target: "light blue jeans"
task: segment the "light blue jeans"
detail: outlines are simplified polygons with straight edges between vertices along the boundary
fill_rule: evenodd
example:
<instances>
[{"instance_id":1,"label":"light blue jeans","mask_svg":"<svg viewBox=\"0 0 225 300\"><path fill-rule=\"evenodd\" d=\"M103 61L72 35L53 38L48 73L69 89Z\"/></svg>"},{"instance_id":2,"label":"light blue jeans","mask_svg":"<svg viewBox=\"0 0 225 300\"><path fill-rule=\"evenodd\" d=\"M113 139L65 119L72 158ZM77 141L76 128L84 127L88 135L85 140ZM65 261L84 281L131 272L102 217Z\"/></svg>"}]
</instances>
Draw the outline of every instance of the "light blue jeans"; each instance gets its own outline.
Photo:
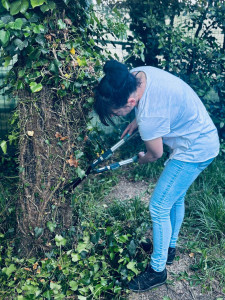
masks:
<instances>
[{"instance_id":1,"label":"light blue jeans","mask_svg":"<svg viewBox=\"0 0 225 300\"><path fill-rule=\"evenodd\" d=\"M150 205L149 205L151 217L153 225L153 251L150 263L153 269L159 272L165 269L169 247L175 248L181 226L184 216L184 199L187 191L190 186L197 177L213 160L213 157L212 159L199 163L184 162L173 159L169 160L157 183L150 201Z\"/></svg>"}]
</instances>

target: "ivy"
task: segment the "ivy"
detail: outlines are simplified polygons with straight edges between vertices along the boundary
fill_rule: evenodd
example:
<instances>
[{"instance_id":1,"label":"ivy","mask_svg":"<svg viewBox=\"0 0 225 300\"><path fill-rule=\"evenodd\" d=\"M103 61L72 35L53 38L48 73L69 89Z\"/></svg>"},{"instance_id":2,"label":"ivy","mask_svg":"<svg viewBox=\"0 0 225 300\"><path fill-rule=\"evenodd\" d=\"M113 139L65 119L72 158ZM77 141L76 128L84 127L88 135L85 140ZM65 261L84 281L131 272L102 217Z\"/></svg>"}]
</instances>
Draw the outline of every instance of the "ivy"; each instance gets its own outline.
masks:
<instances>
[{"instance_id":1,"label":"ivy","mask_svg":"<svg viewBox=\"0 0 225 300\"><path fill-rule=\"evenodd\" d=\"M9 31L1 30L0 31L0 40L3 46L9 41L10 35Z\"/></svg>"}]
</instances>

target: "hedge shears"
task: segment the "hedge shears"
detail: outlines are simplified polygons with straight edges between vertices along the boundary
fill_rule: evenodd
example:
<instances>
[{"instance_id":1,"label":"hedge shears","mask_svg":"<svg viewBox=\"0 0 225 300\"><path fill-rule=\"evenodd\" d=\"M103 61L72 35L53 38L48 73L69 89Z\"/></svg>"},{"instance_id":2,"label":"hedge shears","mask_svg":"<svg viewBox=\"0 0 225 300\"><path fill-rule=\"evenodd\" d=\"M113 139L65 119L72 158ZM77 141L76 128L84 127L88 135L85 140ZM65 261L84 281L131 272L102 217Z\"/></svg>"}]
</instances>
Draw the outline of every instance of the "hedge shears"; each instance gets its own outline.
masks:
<instances>
[{"instance_id":1,"label":"hedge shears","mask_svg":"<svg viewBox=\"0 0 225 300\"><path fill-rule=\"evenodd\" d=\"M127 142L127 140L134 136L134 135L135 134L131 135L128 133L126 136L109 149L106 151L95 160L93 162L88 168L83 178L78 177L78 178L67 184L62 188L65 191L71 191L85 179L90 173L99 174L109 170L115 170L127 164L133 163L138 161L138 157L137 155L128 159L118 162L114 163L98 168L95 167L97 166L104 161L109 159L117 149Z\"/></svg>"}]
</instances>

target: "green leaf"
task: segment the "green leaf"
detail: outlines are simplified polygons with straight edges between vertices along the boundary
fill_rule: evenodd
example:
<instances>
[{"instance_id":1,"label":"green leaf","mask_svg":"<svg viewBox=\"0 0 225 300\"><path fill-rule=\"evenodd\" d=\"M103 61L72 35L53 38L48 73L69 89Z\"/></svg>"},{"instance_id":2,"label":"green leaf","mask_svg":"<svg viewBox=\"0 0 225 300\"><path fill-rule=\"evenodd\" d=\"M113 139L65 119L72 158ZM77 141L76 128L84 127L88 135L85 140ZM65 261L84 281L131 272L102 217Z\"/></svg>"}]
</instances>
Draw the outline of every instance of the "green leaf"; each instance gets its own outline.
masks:
<instances>
[{"instance_id":1,"label":"green leaf","mask_svg":"<svg viewBox=\"0 0 225 300\"><path fill-rule=\"evenodd\" d=\"M37 238L43 233L44 229L43 228L35 227L34 232L35 230L35 237Z\"/></svg>"},{"instance_id":2,"label":"green leaf","mask_svg":"<svg viewBox=\"0 0 225 300\"><path fill-rule=\"evenodd\" d=\"M7 152L7 142L6 141L2 141L0 145L3 152L5 155Z\"/></svg>"},{"instance_id":3,"label":"green leaf","mask_svg":"<svg viewBox=\"0 0 225 300\"><path fill-rule=\"evenodd\" d=\"M55 9L56 5L54 1L50 1L48 4L48 5L51 10L54 9Z\"/></svg>"},{"instance_id":4,"label":"green leaf","mask_svg":"<svg viewBox=\"0 0 225 300\"><path fill-rule=\"evenodd\" d=\"M4 58L6 59L5 60L4 67L8 67L10 63L12 58L9 56Z\"/></svg>"},{"instance_id":5,"label":"green leaf","mask_svg":"<svg viewBox=\"0 0 225 300\"><path fill-rule=\"evenodd\" d=\"M136 262L132 261L130 261L127 265L127 269L129 269L135 273L137 275L139 271L135 268L136 264Z\"/></svg>"},{"instance_id":6,"label":"green leaf","mask_svg":"<svg viewBox=\"0 0 225 300\"><path fill-rule=\"evenodd\" d=\"M57 234L55 237L55 241L57 246L65 246L66 244L66 239L62 237L62 236Z\"/></svg>"},{"instance_id":7,"label":"green leaf","mask_svg":"<svg viewBox=\"0 0 225 300\"><path fill-rule=\"evenodd\" d=\"M55 60L51 62L49 67L49 71L53 73L54 74L58 74L59 70L57 63L57 61Z\"/></svg>"},{"instance_id":8,"label":"green leaf","mask_svg":"<svg viewBox=\"0 0 225 300\"><path fill-rule=\"evenodd\" d=\"M17 18L14 23L14 29L19 30L21 30L23 23L23 19L19 18Z\"/></svg>"},{"instance_id":9,"label":"green leaf","mask_svg":"<svg viewBox=\"0 0 225 300\"><path fill-rule=\"evenodd\" d=\"M74 262L76 262L80 260L81 259L80 255L76 253L72 253L71 255L73 263Z\"/></svg>"},{"instance_id":10,"label":"green leaf","mask_svg":"<svg viewBox=\"0 0 225 300\"><path fill-rule=\"evenodd\" d=\"M20 12L24 14L27 10L29 7L29 1L27 0L22 0L20 11Z\"/></svg>"},{"instance_id":11,"label":"green leaf","mask_svg":"<svg viewBox=\"0 0 225 300\"><path fill-rule=\"evenodd\" d=\"M54 232L55 228L57 227L56 223L54 223L50 221L48 221L47 224L48 229L52 232Z\"/></svg>"},{"instance_id":12,"label":"green leaf","mask_svg":"<svg viewBox=\"0 0 225 300\"><path fill-rule=\"evenodd\" d=\"M93 97L89 97L87 100L87 101L89 104L93 104L94 102L94 98Z\"/></svg>"},{"instance_id":13,"label":"green leaf","mask_svg":"<svg viewBox=\"0 0 225 300\"><path fill-rule=\"evenodd\" d=\"M84 154L82 151L78 150L77 151L76 149L75 154L76 159L80 159Z\"/></svg>"},{"instance_id":14,"label":"green leaf","mask_svg":"<svg viewBox=\"0 0 225 300\"><path fill-rule=\"evenodd\" d=\"M60 18L57 23L59 27L59 29L65 29L66 27L66 25Z\"/></svg>"},{"instance_id":15,"label":"green leaf","mask_svg":"<svg viewBox=\"0 0 225 300\"><path fill-rule=\"evenodd\" d=\"M61 289L61 285L57 284L53 282L50 282L50 288L53 290L57 290L57 291Z\"/></svg>"},{"instance_id":16,"label":"green leaf","mask_svg":"<svg viewBox=\"0 0 225 300\"><path fill-rule=\"evenodd\" d=\"M79 66L87 66L87 62L85 57L81 58L77 57L77 61Z\"/></svg>"},{"instance_id":17,"label":"green leaf","mask_svg":"<svg viewBox=\"0 0 225 300\"><path fill-rule=\"evenodd\" d=\"M3 45L7 43L8 42L10 37L10 33L9 32L4 30L0 30L0 41L1 41Z\"/></svg>"},{"instance_id":18,"label":"green leaf","mask_svg":"<svg viewBox=\"0 0 225 300\"><path fill-rule=\"evenodd\" d=\"M8 276L10 276L15 270L16 272L16 268L14 264L11 264L7 269L6 267L2 269L2 273L3 272Z\"/></svg>"},{"instance_id":19,"label":"green leaf","mask_svg":"<svg viewBox=\"0 0 225 300\"><path fill-rule=\"evenodd\" d=\"M79 167L77 167L76 170L78 177L80 177L82 180L85 175L85 171L83 170Z\"/></svg>"},{"instance_id":20,"label":"green leaf","mask_svg":"<svg viewBox=\"0 0 225 300\"><path fill-rule=\"evenodd\" d=\"M76 291L78 288L78 283L77 282L72 280L72 281L69 282L69 283L71 290Z\"/></svg>"},{"instance_id":21,"label":"green leaf","mask_svg":"<svg viewBox=\"0 0 225 300\"><path fill-rule=\"evenodd\" d=\"M5 28L5 24L1 19L0 22L0 28Z\"/></svg>"},{"instance_id":22,"label":"green leaf","mask_svg":"<svg viewBox=\"0 0 225 300\"><path fill-rule=\"evenodd\" d=\"M81 296L76 297L80 300L87 300L87 297Z\"/></svg>"},{"instance_id":23,"label":"green leaf","mask_svg":"<svg viewBox=\"0 0 225 300\"><path fill-rule=\"evenodd\" d=\"M129 252L131 256L134 256L136 252L136 245L134 241L135 240L131 240L131 241L128 247L127 247Z\"/></svg>"},{"instance_id":24,"label":"green leaf","mask_svg":"<svg viewBox=\"0 0 225 300\"><path fill-rule=\"evenodd\" d=\"M41 25L36 25L33 27L33 31L34 33L38 34L45 31L45 30L44 26L40 24Z\"/></svg>"},{"instance_id":25,"label":"green leaf","mask_svg":"<svg viewBox=\"0 0 225 300\"><path fill-rule=\"evenodd\" d=\"M31 90L33 93L41 91L43 87L41 83L38 83L38 84L35 82L31 82L30 85Z\"/></svg>"},{"instance_id":26,"label":"green leaf","mask_svg":"<svg viewBox=\"0 0 225 300\"><path fill-rule=\"evenodd\" d=\"M9 1L5 0L0 1L2 2L3 7L7 10L11 9L10 8L10 4Z\"/></svg>"},{"instance_id":27,"label":"green leaf","mask_svg":"<svg viewBox=\"0 0 225 300\"><path fill-rule=\"evenodd\" d=\"M82 251L88 252L88 249L86 248L90 248L90 244L89 247L88 246L86 243L79 242L81 243L78 243L76 250L78 253L84 252Z\"/></svg>"},{"instance_id":28,"label":"green leaf","mask_svg":"<svg viewBox=\"0 0 225 300\"><path fill-rule=\"evenodd\" d=\"M43 47L45 46L45 41L46 41L42 35L38 35L35 39L35 41Z\"/></svg>"},{"instance_id":29,"label":"green leaf","mask_svg":"<svg viewBox=\"0 0 225 300\"><path fill-rule=\"evenodd\" d=\"M129 239L129 235L130 236L128 233L127 235L123 235L118 237L118 241L122 243L126 243Z\"/></svg>"},{"instance_id":30,"label":"green leaf","mask_svg":"<svg viewBox=\"0 0 225 300\"><path fill-rule=\"evenodd\" d=\"M32 9L33 8L34 8L38 6L41 6L44 2L45 4L45 0L31 0Z\"/></svg>"},{"instance_id":31,"label":"green leaf","mask_svg":"<svg viewBox=\"0 0 225 300\"><path fill-rule=\"evenodd\" d=\"M14 45L16 46L21 50L23 50L25 46L24 42L23 41L19 39L15 39L14 41Z\"/></svg>"},{"instance_id":32,"label":"green leaf","mask_svg":"<svg viewBox=\"0 0 225 300\"><path fill-rule=\"evenodd\" d=\"M25 73L25 69L23 69L18 72L18 77L21 78L23 77Z\"/></svg>"},{"instance_id":33,"label":"green leaf","mask_svg":"<svg viewBox=\"0 0 225 300\"><path fill-rule=\"evenodd\" d=\"M17 0L19 1L12 2L10 5L10 13L11 15L15 15L19 13L21 8L21 0Z\"/></svg>"},{"instance_id":34,"label":"green leaf","mask_svg":"<svg viewBox=\"0 0 225 300\"><path fill-rule=\"evenodd\" d=\"M53 1L50 1L48 4L40 6L42 7L40 8L43 13L47 11L55 9L56 5Z\"/></svg>"}]
</instances>

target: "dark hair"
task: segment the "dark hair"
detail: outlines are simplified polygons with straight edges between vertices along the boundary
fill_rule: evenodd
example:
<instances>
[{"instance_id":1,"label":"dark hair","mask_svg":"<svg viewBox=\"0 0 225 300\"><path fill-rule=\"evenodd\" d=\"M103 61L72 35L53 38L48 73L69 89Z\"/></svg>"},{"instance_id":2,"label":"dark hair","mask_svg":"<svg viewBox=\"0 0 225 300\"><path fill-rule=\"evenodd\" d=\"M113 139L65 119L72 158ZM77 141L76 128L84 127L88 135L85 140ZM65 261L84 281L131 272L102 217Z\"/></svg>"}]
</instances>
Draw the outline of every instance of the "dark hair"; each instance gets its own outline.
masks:
<instances>
[{"instance_id":1,"label":"dark hair","mask_svg":"<svg viewBox=\"0 0 225 300\"><path fill-rule=\"evenodd\" d=\"M127 67L123 64L115 60L111 60L106 62L103 68L105 75L101 80L99 84L95 90L95 99L94 108L100 119L102 123L108 126L108 122L113 123L111 117L112 113L112 109L117 109L122 107L126 105L129 97L137 88L139 84L139 80L135 76L129 72Z\"/></svg>"}]
</instances>

